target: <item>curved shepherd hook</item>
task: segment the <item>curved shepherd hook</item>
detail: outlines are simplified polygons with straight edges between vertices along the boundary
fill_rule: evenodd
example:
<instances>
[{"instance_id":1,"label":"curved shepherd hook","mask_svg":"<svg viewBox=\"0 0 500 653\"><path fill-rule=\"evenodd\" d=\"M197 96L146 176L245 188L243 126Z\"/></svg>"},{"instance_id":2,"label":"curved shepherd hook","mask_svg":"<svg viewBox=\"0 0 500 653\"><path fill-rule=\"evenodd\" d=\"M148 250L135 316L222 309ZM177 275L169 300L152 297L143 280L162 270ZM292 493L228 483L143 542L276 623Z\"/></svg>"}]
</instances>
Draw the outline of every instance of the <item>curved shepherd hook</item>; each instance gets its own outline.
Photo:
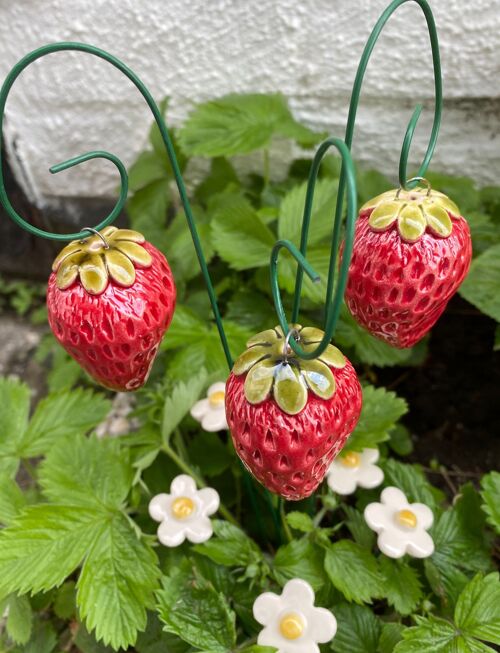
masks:
<instances>
[{"instance_id":1,"label":"curved shepherd hook","mask_svg":"<svg viewBox=\"0 0 500 653\"><path fill-rule=\"evenodd\" d=\"M430 39L433 62L435 94L434 119L428 146L422 163L416 176L423 178L434 153L440 127L442 111L442 79L438 36L433 14L427 0L393 0L381 15L374 27L366 44L357 71L351 97L345 136L345 143L336 139L329 139L321 145L313 162L309 177L302 227L300 250L302 257L306 258L308 235L316 178L321 160L328 147L335 145L342 155L342 166L339 181L325 304L325 337L313 352L304 352L293 337L289 342L291 348L300 356L307 358L317 357L323 352L334 333L341 307L346 284L352 249L353 229L352 207L356 207L353 195L354 176L351 159L343 150L341 144L350 151L352 145L357 111L363 80L369 60L375 45L385 25L394 12L405 2L416 2L421 8L425 17ZM399 167L399 183L402 188L407 187L407 166L409 153L415 129L422 110L422 105L418 104L415 109L407 127L401 151ZM335 278L341 231L344 196L347 184L348 209L343 254L339 269L339 276L334 297ZM299 263L296 279L292 317L292 324L298 321L303 274L307 269ZM276 270L271 268L273 294L282 329L287 333L289 329L282 307L276 275ZM412 180L411 188L418 182Z\"/></svg>"}]
</instances>

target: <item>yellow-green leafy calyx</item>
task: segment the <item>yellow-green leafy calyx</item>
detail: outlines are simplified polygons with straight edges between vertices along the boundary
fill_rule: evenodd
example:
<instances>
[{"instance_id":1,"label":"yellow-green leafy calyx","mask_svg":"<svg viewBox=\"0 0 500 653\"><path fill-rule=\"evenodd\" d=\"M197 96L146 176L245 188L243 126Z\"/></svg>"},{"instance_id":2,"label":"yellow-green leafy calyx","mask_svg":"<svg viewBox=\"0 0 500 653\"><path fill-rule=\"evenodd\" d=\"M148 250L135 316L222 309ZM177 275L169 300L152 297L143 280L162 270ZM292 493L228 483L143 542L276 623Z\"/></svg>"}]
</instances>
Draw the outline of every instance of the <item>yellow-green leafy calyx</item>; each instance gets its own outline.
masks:
<instances>
[{"instance_id":1,"label":"yellow-green leafy calyx","mask_svg":"<svg viewBox=\"0 0 500 653\"><path fill-rule=\"evenodd\" d=\"M70 287L78 277L83 287L89 294L96 295L101 294L106 288L110 279L122 287L129 287L134 284L136 276L135 267L146 268L151 266L152 262L151 254L142 246L145 241L144 236L136 231L108 226L101 231L87 238L70 242L59 254L53 262L52 269L55 273L57 287L62 290Z\"/></svg>"},{"instance_id":2,"label":"yellow-green leafy calyx","mask_svg":"<svg viewBox=\"0 0 500 653\"><path fill-rule=\"evenodd\" d=\"M375 231L385 231L397 222L398 232L405 241L416 242L421 238L427 228L435 235L442 238L448 237L452 232L453 226L450 214L456 218L460 217L460 211L456 204L445 195L437 191L420 187L410 190L392 190L377 196L362 206L361 210L373 209L369 219L369 225Z\"/></svg>"},{"instance_id":3,"label":"yellow-green leafy calyx","mask_svg":"<svg viewBox=\"0 0 500 653\"><path fill-rule=\"evenodd\" d=\"M285 412L293 415L299 413L306 405L309 391L322 399L330 399L335 393L335 379L330 367L343 368L346 364L346 359L338 349L330 344L317 359L309 360L299 358L289 345L285 353L285 337L280 326L256 334L247 343L247 348L235 362L233 369L235 375L246 374L244 391L247 401L252 404L259 404L272 395L279 407ZM305 327L295 324L290 327L298 332L297 338L302 349L307 352L314 351L325 335L321 330L311 327Z\"/></svg>"}]
</instances>

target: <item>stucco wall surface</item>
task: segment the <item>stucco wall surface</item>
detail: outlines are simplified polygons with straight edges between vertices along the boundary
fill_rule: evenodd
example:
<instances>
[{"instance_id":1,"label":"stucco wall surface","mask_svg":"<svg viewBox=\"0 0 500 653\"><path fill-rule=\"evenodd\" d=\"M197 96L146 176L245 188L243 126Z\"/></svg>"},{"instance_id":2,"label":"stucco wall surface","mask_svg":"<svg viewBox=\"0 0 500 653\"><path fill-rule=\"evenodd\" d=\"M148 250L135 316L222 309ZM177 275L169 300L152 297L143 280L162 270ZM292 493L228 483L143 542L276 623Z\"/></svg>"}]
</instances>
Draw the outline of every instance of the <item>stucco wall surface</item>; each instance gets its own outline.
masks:
<instances>
[{"instance_id":1,"label":"stucco wall surface","mask_svg":"<svg viewBox=\"0 0 500 653\"><path fill-rule=\"evenodd\" d=\"M196 101L235 91L280 91L289 97L294 114L311 126L343 136L351 88L364 43L388 0L90 0L0 0L0 75L2 79L14 63L27 52L47 42L63 40L85 41L111 51L136 71L157 98L171 96L170 123L178 124ZM116 172L111 164L95 161L53 177L47 172L50 165L91 149L108 149L129 164L144 145L151 117L141 96L127 79L107 63L86 54L57 53L32 64L15 85L9 97L5 130L7 143L17 163L16 169L32 198L41 203L50 198L113 196L117 185ZM500 0L431 0L440 36L445 98L443 124L432 168L473 177L482 183L500 183ZM414 2L403 5L386 27L372 57L366 77L356 131L354 153L359 162L382 169L395 179L402 136L416 101L425 103L410 162L418 164L425 150L433 112L433 78L430 49L423 14Z\"/></svg>"}]
</instances>

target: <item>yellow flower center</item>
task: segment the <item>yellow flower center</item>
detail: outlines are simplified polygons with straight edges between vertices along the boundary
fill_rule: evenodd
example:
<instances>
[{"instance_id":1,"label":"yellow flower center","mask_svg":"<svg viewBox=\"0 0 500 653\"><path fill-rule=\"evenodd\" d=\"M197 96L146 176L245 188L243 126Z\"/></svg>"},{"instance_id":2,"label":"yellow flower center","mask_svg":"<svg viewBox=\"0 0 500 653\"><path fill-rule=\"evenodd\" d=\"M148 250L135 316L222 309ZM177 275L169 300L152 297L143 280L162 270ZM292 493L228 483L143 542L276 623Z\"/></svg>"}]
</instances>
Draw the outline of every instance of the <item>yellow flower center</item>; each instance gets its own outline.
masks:
<instances>
[{"instance_id":1,"label":"yellow flower center","mask_svg":"<svg viewBox=\"0 0 500 653\"><path fill-rule=\"evenodd\" d=\"M413 529L417 526L417 518L415 514L411 510L407 509L403 509L398 512L396 516L396 520L398 524L406 528Z\"/></svg>"},{"instance_id":2,"label":"yellow flower center","mask_svg":"<svg viewBox=\"0 0 500 653\"><path fill-rule=\"evenodd\" d=\"M287 613L281 620L279 625L282 636L287 639L292 640L298 639L303 633L304 629L304 624L303 620L300 615L293 613Z\"/></svg>"},{"instance_id":3,"label":"yellow flower center","mask_svg":"<svg viewBox=\"0 0 500 653\"><path fill-rule=\"evenodd\" d=\"M178 497L173 501L172 506L172 512L175 517L180 520L185 519L191 515L195 509L195 505L192 499L188 497Z\"/></svg>"},{"instance_id":4,"label":"yellow flower center","mask_svg":"<svg viewBox=\"0 0 500 653\"><path fill-rule=\"evenodd\" d=\"M210 394L209 398L209 402L212 407L218 407L224 403L225 397L225 392L223 391L217 391Z\"/></svg>"},{"instance_id":5,"label":"yellow flower center","mask_svg":"<svg viewBox=\"0 0 500 653\"><path fill-rule=\"evenodd\" d=\"M340 458L341 464L347 467L351 468L355 468L359 467L360 463L360 455L355 452L348 452Z\"/></svg>"}]
</instances>

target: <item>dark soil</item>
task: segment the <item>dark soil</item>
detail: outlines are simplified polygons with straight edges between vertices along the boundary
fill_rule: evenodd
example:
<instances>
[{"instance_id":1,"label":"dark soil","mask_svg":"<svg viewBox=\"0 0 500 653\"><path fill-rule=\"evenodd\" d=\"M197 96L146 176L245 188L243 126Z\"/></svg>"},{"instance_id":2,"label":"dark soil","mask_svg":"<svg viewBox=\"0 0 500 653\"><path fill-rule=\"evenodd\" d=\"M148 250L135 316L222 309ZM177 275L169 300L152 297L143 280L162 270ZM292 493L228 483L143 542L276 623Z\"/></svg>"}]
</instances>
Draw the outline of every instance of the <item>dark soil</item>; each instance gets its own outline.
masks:
<instances>
[{"instance_id":1,"label":"dark soil","mask_svg":"<svg viewBox=\"0 0 500 653\"><path fill-rule=\"evenodd\" d=\"M500 468L500 352L493 352L494 335L496 323L456 295L430 334L428 359L419 367L406 369L396 368L380 370L379 381L395 390L409 401L410 410L404 421L411 433L415 448L410 458L426 466L434 459L452 471L445 481L452 486L490 470Z\"/></svg>"}]
</instances>

